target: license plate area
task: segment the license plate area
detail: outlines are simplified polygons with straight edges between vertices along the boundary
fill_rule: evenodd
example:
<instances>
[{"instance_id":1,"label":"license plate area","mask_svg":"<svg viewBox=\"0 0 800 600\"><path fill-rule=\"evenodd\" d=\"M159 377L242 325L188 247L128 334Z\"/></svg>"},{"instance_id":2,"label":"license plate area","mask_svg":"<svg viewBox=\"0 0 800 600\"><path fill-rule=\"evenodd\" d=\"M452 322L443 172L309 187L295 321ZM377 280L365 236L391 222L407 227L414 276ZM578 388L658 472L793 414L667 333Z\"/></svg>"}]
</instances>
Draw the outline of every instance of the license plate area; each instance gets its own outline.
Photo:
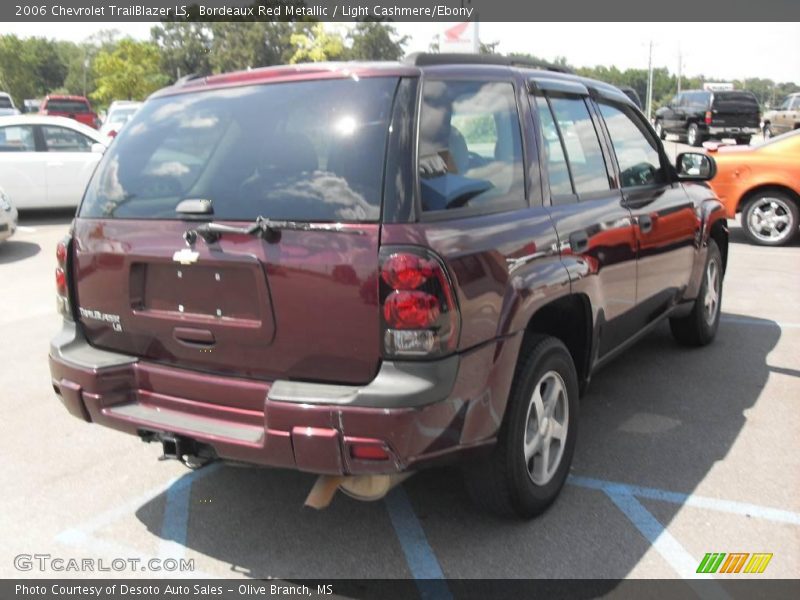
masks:
<instances>
[{"instance_id":1,"label":"license plate area","mask_svg":"<svg viewBox=\"0 0 800 600\"><path fill-rule=\"evenodd\" d=\"M263 317L262 313L267 307L262 301L258 276L264 276L251 265L183 265L172 263L132 263L130 273L130 300L133 311L139 314L172 315L176 318L194 316L203 319L230 319L260 323Z\"/></svg>"}]
</instances>

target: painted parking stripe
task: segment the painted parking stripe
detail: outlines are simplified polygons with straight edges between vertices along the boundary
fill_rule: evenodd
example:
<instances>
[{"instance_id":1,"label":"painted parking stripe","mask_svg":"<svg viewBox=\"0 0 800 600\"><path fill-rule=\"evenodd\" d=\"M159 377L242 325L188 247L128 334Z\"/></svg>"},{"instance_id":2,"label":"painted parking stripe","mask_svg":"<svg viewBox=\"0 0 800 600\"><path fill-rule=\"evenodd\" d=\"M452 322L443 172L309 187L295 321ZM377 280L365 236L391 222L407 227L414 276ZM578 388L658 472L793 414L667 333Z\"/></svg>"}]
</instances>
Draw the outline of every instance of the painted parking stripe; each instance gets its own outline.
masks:
<instances>
[{"instance_id":1,"label":"painted parking stripe","mask_svg":"<svg viewBox=\"0 0 800 600\"><path fill-rule=\"evenodd\" d=\"M758 326L776 326L782 329L795 329L800 328L800 323L783 322L765 319L742 317L722 316L720 321L736 324Z\"/></svg>"},{"instance_id":2,"label":"painted parking stripe","mask_svg":"<svg viewBox=\"0 0 800 600\"><path fill-rule=\"evenodd\" d=\"M397 486L388 494L384 500L391 521L406 559L409 570L416 581L422 600L450 600L452 597L445 581L443 572L427 539L421 524L415 514L407 494L402 486Z\"/></svg>"},{"instance_id":3,"label":"painted parking stripe","mask_svg":"<svg viewBox=\"0 0 800 600\"><path fill-rule=\"evenodd\" d=\"M716 582L704 582L702 587L691 580L700 578L709 579L710 575L696 573L697 562L692 556L678 541L632 494L621 489L616 489L612 491L604 490L606 494L661 556L676 572L680 577L690 580L686 583L691 587L704 599L725 600L731 598Z\"/></svg>"},{"instance_id":4,"label":"painted parking stripe","mask_svg":"<svg viewBox=\"0 0 800 600\"><path fill-rule=\"evenodd\" d=\"M604 480L578 476L570 476L568 482L573 485L603 491L609 494L628 494L632 496L728 513L795 525L800 525L800 513L769 507L747 503L669 491L660 489L632 485Z\"/></svg>"},{"instance_id":5,"label":"painted parking stripe","mask_svg":"<svg viewBox=\"0 0 800 600\"><path fill-rule=\"evenodd\" d=\"M161 537L159 548L159 557L164 558L170 558L179 559L185 556L188 528L189 513L191 497L191 489L194 482L207 476L220 468L220 463L214 463L203 468L193 471L177 480L168 488L162 524Z\"/></svg>"}]
</instances>

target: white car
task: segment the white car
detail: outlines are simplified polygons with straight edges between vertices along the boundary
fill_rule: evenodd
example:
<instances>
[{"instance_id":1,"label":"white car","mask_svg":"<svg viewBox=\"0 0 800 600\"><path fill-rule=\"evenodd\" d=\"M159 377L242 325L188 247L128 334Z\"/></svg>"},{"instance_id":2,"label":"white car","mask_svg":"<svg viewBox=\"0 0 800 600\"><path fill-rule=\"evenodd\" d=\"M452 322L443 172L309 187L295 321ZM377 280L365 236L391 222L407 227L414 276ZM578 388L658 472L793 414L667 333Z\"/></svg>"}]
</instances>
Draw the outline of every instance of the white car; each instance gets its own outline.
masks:
<instances>
[{"instance_id":1,"label":"white car","mask_svg":"<svg viewBox=\"0 0 800 600\"><path fill-rule=\"evenodd\" d=\"M20 111L16 107L14 104L13 99L8 93L4 92L0 92L0 116L11 115L19 115Z\"/></svg>"},{"instance_id":2,"label":"white car","mask_svg":"<svg viewBox=\"0 0 800 600\"><path fill-rule=\"evenodd\" d=\"M134 101L115 101L110 106L106 117L100 130L101 134L105 135L112 138L116 136L124 125L139 109L143 103Z\"/></svg>"},{"instance_id":3,"label":"white car","mask_svg":"<svg viewBox=\"0 0 800 600\"><path fill-rule=\"evenodd\" d=\"M80 202L87 184L110 139L95 130L72 119L60 117L27 116L0 117L0 183L19 209L76 207Z\"/></svg>"},{"instance_id":4,"label":"white car","mask_svg":"<svg viewBox=\"0 0 800 600\"><path fill-rule=\"evenodd\" d=\"M13 235L18 225L18 214L16 209L2 188L0 188L0 242L3 242Z\"/></svg>"}]
</instances>

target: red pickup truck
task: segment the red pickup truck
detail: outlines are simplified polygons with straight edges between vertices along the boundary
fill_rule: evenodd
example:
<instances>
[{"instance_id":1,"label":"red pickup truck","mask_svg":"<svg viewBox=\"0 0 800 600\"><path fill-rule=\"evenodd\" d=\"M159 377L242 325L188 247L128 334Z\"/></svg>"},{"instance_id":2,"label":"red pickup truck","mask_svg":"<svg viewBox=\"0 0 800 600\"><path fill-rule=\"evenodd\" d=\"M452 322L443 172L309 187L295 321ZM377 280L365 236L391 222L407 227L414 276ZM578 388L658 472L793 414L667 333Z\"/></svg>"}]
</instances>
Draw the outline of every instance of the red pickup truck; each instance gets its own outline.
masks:
<instances>
[{"instance_id":1,"label":"red pickup truck","mask_svg":"<svg viewBox=\"0 0 800 600\"><path fill-rule=\"evenodd\" d=\"M83 96L63 95L47 95L40 108L39 113L44 115L68 117L88 126L97 129L100 125L98 117L87 98Z\"/></svg>"}]
</instances>

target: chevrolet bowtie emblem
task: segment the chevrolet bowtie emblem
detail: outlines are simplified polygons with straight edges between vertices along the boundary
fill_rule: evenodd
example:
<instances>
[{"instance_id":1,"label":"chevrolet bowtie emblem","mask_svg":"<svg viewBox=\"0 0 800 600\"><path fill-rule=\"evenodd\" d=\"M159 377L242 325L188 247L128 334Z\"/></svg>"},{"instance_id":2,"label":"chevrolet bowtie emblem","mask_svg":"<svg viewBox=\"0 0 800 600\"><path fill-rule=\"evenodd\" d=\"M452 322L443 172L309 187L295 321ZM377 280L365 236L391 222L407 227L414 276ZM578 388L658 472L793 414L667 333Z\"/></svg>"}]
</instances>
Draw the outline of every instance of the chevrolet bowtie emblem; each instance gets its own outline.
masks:
<instances>
[{"instance_id":1,"label":"chevrolet bowtie emblem","mask_svg":"<svg viewBox=\"0 0 800 600\"><path fill-rule=\"evenodd\" d=\"M173 254L173 261L177 262L181 264L186 265L191 264L197 262L199 257L199 253L188 248L185 248L177 251Z\"/></svg>"}]
</instances>

